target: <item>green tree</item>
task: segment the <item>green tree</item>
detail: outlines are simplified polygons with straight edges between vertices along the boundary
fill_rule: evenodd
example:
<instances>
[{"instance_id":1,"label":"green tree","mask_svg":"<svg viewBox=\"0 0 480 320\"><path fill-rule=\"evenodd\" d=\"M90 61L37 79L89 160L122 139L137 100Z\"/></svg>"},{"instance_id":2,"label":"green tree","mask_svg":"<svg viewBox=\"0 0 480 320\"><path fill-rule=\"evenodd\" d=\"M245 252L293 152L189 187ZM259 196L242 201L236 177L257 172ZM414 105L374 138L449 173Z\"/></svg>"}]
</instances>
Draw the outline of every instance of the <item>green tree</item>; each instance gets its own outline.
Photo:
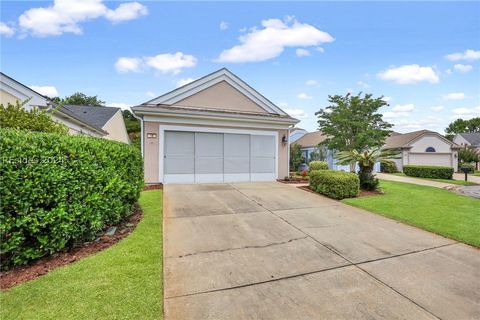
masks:
<instances>
[{"instance_id":1,"label":"green tree","mask_svg":"<svg viewBox=\"0 0 480 320\"><path fill-rule=\"evenodd\" d=\"M299 165L303 163L304 163L305 159L303 158L301 150L301 146L297 144L294 144L290 146L290 171L294 171L298 170Z\"/></svg>"},{"instance_id":2,"label":"green tree","mask_svg":"<svg viewBox=\"0 0 480 320\"><path fill-rule=\"evenodd\" d=\"M59 133L67 133L68 129L62 124L55 122L46 111L35 108L27 111L23 106L26 102L20 103L17 101L15 105L9 103L5 106L0 103L0 128L12 128L22 130L27 130L40 132Z\"/></svg>"},{"instance_id":3,"label":"green tree","mask_svg":"<svg viewBox=\"0 0 480 320\"><path fill-rule=\"evenodd\" d=\"M480 132L480 117L476 117L469 120L459 119L454 120L456 121L451 122L445 130L446 136L449 140L453 140L456 134L463 133L465 133Z\"/></svg>"},{"instance_id":4,"label":"green tree","mask_svg":"<svg viewBox=\"0 0 480 320\"><path fill-rule=\"evenodd\" d=\"M319 130L328 137L322 144L333 150L342 151L347 151L358 150L358 152L374 148L381 148L393 125L383 120L382 115L377 111L382 107L388 105L383 99L383 96L378 98L373 98L372 94L365 94L362 98L362 92L354 96L348 94L344 96L339 95L329 96L330 105L316 113L318 120ZM351 166L352 172L355 166Z\"/></svg>"},{"instance_id":5,"label":"green tree","mask_svg":"<svg viewBox=\"0 0 480 320\"><path fill-rule=\"evenodd\" d=\"M105 105L105 101L99 99L98 96L89 96L85 94L80 92L77 92L69 96L67 96L63 98L56 97L52 98L48 98L52 101L57 104L70 105L74 105L97 106L103 106Z\"/></svg>"},{"instance_id":6,"label":"green tree","mask_svg":"<svg viewBox=\"0 0 480 320\"><path fill-rule=\"evenodd\" d=\"M399 151L391 149L389 150L383 150L380 148L376 148L362 151L353 150L337 152L336 157L337 160L340 165L345 165L358 163L359 167L359 172L358 172L360 183L360 188L363 190L375 190L378 186L378 181L373 173L375 163L380 162L380 163L389 164L393 163L392 159L399 159Z\"/></svg>"}]
</instances>

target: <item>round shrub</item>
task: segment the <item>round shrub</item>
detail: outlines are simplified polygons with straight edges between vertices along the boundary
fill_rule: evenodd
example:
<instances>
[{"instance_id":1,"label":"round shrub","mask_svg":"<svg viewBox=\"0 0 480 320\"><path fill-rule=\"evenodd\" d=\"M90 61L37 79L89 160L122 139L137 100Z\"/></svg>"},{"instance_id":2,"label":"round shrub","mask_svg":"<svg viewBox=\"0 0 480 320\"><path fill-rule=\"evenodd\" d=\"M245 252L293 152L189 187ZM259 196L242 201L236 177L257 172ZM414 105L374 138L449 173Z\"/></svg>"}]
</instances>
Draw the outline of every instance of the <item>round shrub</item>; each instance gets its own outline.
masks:
<instances>
[{"instance_id":1,"label":"round shrub","mask_svg":"<svg viewBox=\"0 0 480 320\"><path fill-rule=\"evenodd\" d=\"M143 163L140 152L133 146L103 139L83 136L73 136L51 133L39 133L0 128L0 232L2 236L0 247L1 268L5 269L13 265L20 265L78 243L94 239L97 232L107 225L114 224L130 214L143 186Z\"/></svg>"},{"instance_id":2,"label":"round shrub","mask_svg":"<svg viewBox=\"0 0 480 320\"><path fill-rule=\"evenodd\" d=\"M383 173L397 173L398 171L396 164L392 161L393 162L382 162L380 166L380 171Z\"/></svg>"},{"instance_id":3,"label":"round shrub","mask_svg":"<svg viewBox=\"0 0 480 320\"><path fill-rule=\"evenodd\" d=\"M311 161L309 164L309 170L313 171L314 170L329 170L328 163L324 161Z\"/></svg>"},{"instance_id":4,"label":"round shrub","mask_svg":"<svg viewBox=\"0 0 480 320\"><path fill-rule=\"evenodd\" d=\"M331 198L338 199L342 199L356 197L360 190L360 181L358 176L354 173L349 173L340 171L326 170L314 170L309 173L309 185L312 190L325 195Z\"/></svg>"},{"instance_id":5,"label":"round shrub","mask_svg":"<svg viewBox=\"0 0 480 320\"><path fill-rule=\"evenodd\" d=\"M454 171L454 169L450 167L440 166L432 166L410 165L404 165L403 168L403 172L408 176L418 177L422 178L441 179L452 179Z\"/></svg>"}]
</instances>

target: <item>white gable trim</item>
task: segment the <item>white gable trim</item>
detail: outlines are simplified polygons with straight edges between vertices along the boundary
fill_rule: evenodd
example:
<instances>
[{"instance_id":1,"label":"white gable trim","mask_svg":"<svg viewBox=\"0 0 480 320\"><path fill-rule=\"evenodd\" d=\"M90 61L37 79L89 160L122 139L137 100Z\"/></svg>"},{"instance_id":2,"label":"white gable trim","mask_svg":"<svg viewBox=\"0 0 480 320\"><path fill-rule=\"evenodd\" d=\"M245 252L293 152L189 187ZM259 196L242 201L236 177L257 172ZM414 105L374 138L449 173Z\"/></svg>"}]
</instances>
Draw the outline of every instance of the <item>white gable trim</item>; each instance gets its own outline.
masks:
<instances>
[{"instance_id":1,"label":"white gable trim","mask_svg":"<svg viewBox=\"0 0 480 320\"><path fill-rule=\"evenodd\" d=\"M29 106L42 107L47 107L49 104L49 100L32 89L9 77L2 73L0 73L0 77L1 89L14 96L18 98L22 102L28 99L32 99L27 103Z\"/></svg>"},{"instance_id":2,"label":"white gable trim","mask_svg":"<svg viewBox=\"0 0 480 320\"><path fill-rule=\"evenodd\" d=\"M143 104L158 104L173 105L180 101L220 82L225 81L269 113L275 113L281 115L287 115L286 113L239 78L228 70L224 68L217 71L181 87L163 95L149 101Z\"/></svg>"}]
</instances>

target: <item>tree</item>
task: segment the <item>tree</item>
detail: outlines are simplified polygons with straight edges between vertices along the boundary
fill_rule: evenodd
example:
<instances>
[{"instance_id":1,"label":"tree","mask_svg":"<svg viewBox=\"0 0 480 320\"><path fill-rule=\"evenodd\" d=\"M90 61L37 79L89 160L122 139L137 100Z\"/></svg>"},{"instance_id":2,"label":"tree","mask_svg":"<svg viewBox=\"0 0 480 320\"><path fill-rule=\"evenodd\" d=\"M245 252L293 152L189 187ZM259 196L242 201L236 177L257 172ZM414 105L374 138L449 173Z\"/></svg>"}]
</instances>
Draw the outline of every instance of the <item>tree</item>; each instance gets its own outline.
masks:
<instances>
[{"instance_id":1,"label":"tree","mask_svg":"<svg viewBox=\"0 0 480 320\"><path fill-rule=\"evenodd\" d=\"M0 103L0 128L11 128L23 130L27 130L40 132L59 133L67 133L68 129L63 125L54 121L46 111L34 108L28 111L22 107L27 102L20 103L17 101L15 105L9 103L5 106Z\"/></svg>"},{"instance_id":2,"label":"tree","mask_svg":"<svg viewBox=\"0 0 480 320\"><path fill-rule=\"evenodd\" d=\"M130 110L123 110L122 113L127 132L131 141L133 145L138 146L136 147L141 148L141 129L140 120L134 117L134 116Z\"/></svg>"},{"instance_id":3,"label":"tree","mask_svg":"<svg viewBox=\"0 0 480 320\"><path fill-rule=\"evenodd\" d=\"M77 92L69 96L67 96L63 98L56 97L52 98L48 98L52 101L57 104L70 105L74 105L97 106L103 106L105 103L105 101L99 99L98 96L87 96L86 94L79 92Z\"/></svg>"},{"instance_id":4,"label":"tree","mask_svg":"<svg viewBox=\"0 0 480 320\"><path fill-rule=\"evenodd\" d=\"M373 148L378 148L382 146L386 138L390 133L391 124L383 120L382 115L377 111L382 107L388 105L383 99L383 96L378 98L373 98L371 94L365 94L362 98L362 92L355 96L348 94L344 96L339 95L329 96L330 105L324 109L316 112L318 118L319 130L328 137L322 144L333 150L340 151L348 151L357 150L360 152ZM352 165L351 170L355 168Z\"/></svg>"},{"instance_id":5,"label":"tree","mask_svg":"<svg viewBox=\"0 0 480 320\"><path fill-rule=\"evenodd\" d=\"M290 146L290 171L294 171L298 170L299 165L303 163L304 163L305 159L303 158L301 150L301 146L297 144L294 144Z\"/></svg>"},{"instance_id":6,"label":"tree","mask_svg":"<svg viewBox=\"0 0 480 320\"><path fill-rule=\"evenodd\" d=\"M480 132L480 117L476 117L478 118L473 118L469 120L459 119L454 120L456 121L451 122L445 130L446 134L446 136L449 140L453 140L456 134L463 133L465 133Z\"/></svg>"},{"instance_id":7,"label":"tree","mask_svg":"<svg viewBox=\"0 0 480 320\"><path fill-rule=\"evenodd\" d=\"M358 172L360 183L360 188L363 190L375 190L378 186L378 181L373 173L375 163L380 162L380 163L389 164L393 163L392 159L399 159L399 151L391 149L387 150L383 150L380 148L376 148L362 151L353 150L337 152L336 157L337 160L340 165L345 165L358 163L359 167L359 172Z\"/></svg>"}]
</instances>

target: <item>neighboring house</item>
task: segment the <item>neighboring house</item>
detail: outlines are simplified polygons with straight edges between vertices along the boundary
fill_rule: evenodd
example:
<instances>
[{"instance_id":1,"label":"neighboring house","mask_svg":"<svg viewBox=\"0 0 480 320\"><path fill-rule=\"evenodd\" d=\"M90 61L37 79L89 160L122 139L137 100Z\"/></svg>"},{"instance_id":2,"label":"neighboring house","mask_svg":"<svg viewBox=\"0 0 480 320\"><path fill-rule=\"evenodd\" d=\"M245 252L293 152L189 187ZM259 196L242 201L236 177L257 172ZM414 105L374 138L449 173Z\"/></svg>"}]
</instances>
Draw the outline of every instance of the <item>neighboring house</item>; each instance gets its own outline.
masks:
<instances>
[{"instance_id":1,"label":"neighboring house","mask_svg":"<svg viewBox=\"0 0 480 320\"><path fill-rule=\"evenodd\" d=\"M227 69L223 68L199 79L140 105L131 108L135 116L141 119L142 137L141 145L144 158L145 183L199 183L249 181L272 181L289 175L289 151L288 138L289 130L299 121L291 117Z\"/></svg>"},{"instance_id":2,"label":"neighboring house","mask_svg":"<svg viewBox=\"0 0 480 320\"><path fill-rule=\"evenodd\" d=\"M462 133L458 134L454 137L453 142L463 147L470 147L478 151L480 151L480 132L477 132L473 133Z\"/></svg>"},{"instance_id":3,"label":"neighboring house","mask_svg":"<svg viewBox=\"0 0 480 320\"><path fill-rule=\"evenodd\" d=\"M294 128L290 130L289 141L291 145L293 143L309 132L304 129L298 128Z\"/></svg>"},{"instance_id":4,"label":"neighboring house","mask_svg":"<svg viewBox=\"0 0 480 320\"><path fill-rule=\"evenodd\" d=\"M404 165L417 165L446 166L451 167L457 170L458 164L458 156L457 151L462 147L450 141L438 133L427 130L422 130L403 134L393 133L386 139L384 149L397 149L401 150L400 158L394 160L399 171L402 171Z\"/></svg>"},{"instance_id":5,"label":"neighboring house","mask_svg":"<svg viewBox=\"0 0 480 320\"><path fill-rule=\"evenodd\" d=\"M68 128L70 134L79 134L105 138L122 142L129 143L128 136L120 108L81 106L65 106L57 107L51 100L25 85L6 75L0 72L0 103L5 105L8 103L14 104L18 101L24 103L23 107L28 110L35 108L46 110L51 114L53 120L63 124Z\"/></svg>"}]
</instances>

